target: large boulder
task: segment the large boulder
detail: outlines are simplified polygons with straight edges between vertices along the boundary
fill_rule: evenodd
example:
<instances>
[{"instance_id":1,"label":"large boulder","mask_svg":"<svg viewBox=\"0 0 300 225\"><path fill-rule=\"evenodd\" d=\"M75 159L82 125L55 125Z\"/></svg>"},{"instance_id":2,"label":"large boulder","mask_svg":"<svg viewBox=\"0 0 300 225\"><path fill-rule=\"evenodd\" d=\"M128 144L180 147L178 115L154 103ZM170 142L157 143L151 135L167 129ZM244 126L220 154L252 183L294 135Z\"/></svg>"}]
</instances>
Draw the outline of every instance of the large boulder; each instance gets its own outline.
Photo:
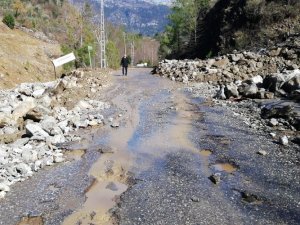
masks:
<instances>
[{"instance_id":1,"label":"large boulder","mask_svg":"<svg viewBox=\"0 0 300 225\"><path fill-rule=\"evenodd\" d=\"M36 107L36 102L34 98L31 98L29 97L25 99L13 110L12 117L14 121L15 119L15 121L20 118L24 117L30 110Z\"/></svg>"},{"instance_id":2,"label":"large boulder","mask_svg":"<svg viewBox=\"0 0 300 225\"><path fill-rule=\"evenodd\" d=\"M251 98L255 98L256 97L258 92L258 88L256 84L251 84L243 83L242 85L238 87L238 89L239 93L245 97Z\"/></svg>"},{"instance_id":3,"label":"large boulder","mask_svg":"<svg viewBox=\"0 0 300 225\"><path fill-rule=\"evenodd\" d=\"M278 75L267 75L263 81L263 87L267 90L272 91L270 92L275 92L279 90L280 89L282 85L285 81L284 77L282 75L276 74Z\"/></svg>"},{"instance_id":4,"label":"large boulder","mask_svg":"<svg viewBox=\"0 0 300 225\"><path fill-rule=\"evenodd\" d=\"M235 98L239 96L238 88L235 84L231 83L232 84L228 84L225 86L224 93L225 91L226 98L235 97Z\"/></svg>"}]
</instances>

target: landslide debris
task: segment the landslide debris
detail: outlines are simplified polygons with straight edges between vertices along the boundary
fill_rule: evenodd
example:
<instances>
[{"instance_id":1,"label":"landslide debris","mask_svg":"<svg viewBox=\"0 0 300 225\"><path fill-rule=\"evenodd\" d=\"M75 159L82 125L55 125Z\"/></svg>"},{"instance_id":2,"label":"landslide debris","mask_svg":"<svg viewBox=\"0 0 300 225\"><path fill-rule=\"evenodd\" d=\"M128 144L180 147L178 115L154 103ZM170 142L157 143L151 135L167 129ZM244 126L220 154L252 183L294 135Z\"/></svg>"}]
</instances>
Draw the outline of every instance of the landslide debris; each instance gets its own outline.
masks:
<instances>
[{"instance_id":1,"label":"landslide debris","mask_svg":"<svg viewBox=\"0 0 300 225\"><path fill-rule=\"evenodd\" d=\"M33 173L47 166L65 161L64 151L59 147L68 142L79 142L81 138L76 131L90 127L101 126L104 122L104 117L100 112L110 107L109 103L96 100L104 88L110 86L110 78L107 71L80 71L76 70L57 80L45 83L23 83L14 89L0 91L0 198L4 197L6 193L10 191L10 186L27 178L33 175Z\"/></svg>"}]
</instances>

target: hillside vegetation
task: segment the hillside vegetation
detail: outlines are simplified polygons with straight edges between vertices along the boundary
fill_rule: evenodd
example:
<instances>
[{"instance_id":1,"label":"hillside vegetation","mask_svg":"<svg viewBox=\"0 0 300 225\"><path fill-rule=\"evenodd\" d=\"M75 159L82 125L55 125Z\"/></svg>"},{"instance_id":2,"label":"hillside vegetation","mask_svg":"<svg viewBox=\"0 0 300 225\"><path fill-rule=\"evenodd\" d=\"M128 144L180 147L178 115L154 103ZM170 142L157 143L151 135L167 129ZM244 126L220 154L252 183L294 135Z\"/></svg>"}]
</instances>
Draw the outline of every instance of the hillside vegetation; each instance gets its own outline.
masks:
<instances>
[{"instance_id":1,"label":"hillside vegetation","mask_svg":"<svg viewBox=\"0 0 300 225\"><path fill-rule=\"evenodd\" d=\"M213 0L198 0L194 1L190 0L184 1L180 0L176 0L171 17L172 22L165 32L162 39L162 54L169 55L169 57L184 58L193 58L197 57L202 58L232 52L233 50L256 49L271 47L286 40L290 35L297 35L300 31L300 2L296 0ZM198 2L198 7L195 13L195 7L187 7L188 2ZM194 27L183 26L182 24L193 24ZM186 17L187 12L192 16ZM187 21L195 21L192 23Z\"/></svg>"}]
</instances>

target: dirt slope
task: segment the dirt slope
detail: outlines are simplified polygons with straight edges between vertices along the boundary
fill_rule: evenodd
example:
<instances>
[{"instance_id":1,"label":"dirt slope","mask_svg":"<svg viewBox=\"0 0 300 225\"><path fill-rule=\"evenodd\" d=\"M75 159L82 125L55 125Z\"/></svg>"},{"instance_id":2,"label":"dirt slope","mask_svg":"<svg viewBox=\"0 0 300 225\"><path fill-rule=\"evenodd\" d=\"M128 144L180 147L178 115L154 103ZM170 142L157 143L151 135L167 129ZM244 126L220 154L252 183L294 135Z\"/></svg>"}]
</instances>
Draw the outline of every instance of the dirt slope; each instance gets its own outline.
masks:
<instances>
[{"instance_id":1,"label":"dirt slope","mask_svg":"<svg viewBox=\"0 0 300 225\"><path fill-rule=\"evenodd\" d=\"M51 62L51 58L55 58L61 54L59 44L51 44L32 37L28 34L16 29L11 30L0 21L0 88L11 88L22 82L49 81L48 80L54 79L53 67Z\"/></svg>"}]
</instances>

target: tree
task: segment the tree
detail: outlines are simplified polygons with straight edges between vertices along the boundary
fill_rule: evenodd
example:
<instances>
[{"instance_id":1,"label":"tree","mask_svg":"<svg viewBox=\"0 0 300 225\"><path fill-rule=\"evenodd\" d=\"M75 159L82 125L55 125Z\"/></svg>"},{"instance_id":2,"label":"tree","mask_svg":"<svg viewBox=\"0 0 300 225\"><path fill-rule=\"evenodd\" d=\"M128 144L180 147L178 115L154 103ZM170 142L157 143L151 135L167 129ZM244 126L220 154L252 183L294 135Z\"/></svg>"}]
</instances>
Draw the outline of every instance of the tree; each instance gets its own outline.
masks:
<instances>
[{"instance_id":1,"label":"tree","mask_svg":"<svg viewBox=\"0 0 300 225\"><path fill-rule=\"evenodd\" d=\"M20 15L26 12L26 10L25 6L21 0L14 0L13 4L12 5L13 9L15 13L15 16L16 18Z\"/></svg>"},{"instance_id":2,"label":"tree","mask_svg":"<svg viewBox=\"0 0 300 225\"><path fill-rule=\"evenodd\" d=\"M108 41L106 46L106 50L108 65L111 68L115 69L119 68L120 64L120 58L119 51L116 46L114 42L110 41Z\"/></svg>"}]
</instances>

